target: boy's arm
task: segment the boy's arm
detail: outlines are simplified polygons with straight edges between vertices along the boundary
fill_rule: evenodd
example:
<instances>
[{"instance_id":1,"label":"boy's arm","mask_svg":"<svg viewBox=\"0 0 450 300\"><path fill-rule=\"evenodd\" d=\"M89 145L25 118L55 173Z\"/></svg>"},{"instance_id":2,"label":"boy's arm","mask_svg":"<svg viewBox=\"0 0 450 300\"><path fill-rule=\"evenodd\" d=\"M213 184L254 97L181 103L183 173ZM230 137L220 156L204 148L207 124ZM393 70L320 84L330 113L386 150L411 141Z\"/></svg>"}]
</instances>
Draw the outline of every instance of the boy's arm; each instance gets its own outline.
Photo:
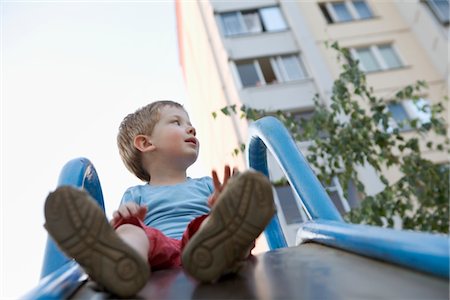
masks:
<instances>
[{"instance_id":1,"label":"boy's arm","mask_svg":"<svg viewBox=\"0 0 450 300\"><path fill-rule=\"evenodd\" d=\"M118 210L117 210L113 213L113 217L111 221L110 222L111 226L114 226L119 219L120 218L138 217L140 220L144 220L147 210L146 206L141 206L134 202L127 202L125 203L120 205Z\"/></svg>"},{"instance_id":2,"label":"boy's arm","mask_svg":"<svg viewBox=\"0 0 450 300\"><path fill-rule=\"evenodd\" d=\"M214 191L208 199L208 206L213 207L219 196L221 192L225 187L229 178L230 178L231 174L231 170L229 165L225 165L224 169L224 173L223 184L219 180L217 172L214 170L212 170L212 175L214 187ZM233 168L233 172L232 174L233 176L239 172L237 168Z\"/></svg>"}]
</instances>

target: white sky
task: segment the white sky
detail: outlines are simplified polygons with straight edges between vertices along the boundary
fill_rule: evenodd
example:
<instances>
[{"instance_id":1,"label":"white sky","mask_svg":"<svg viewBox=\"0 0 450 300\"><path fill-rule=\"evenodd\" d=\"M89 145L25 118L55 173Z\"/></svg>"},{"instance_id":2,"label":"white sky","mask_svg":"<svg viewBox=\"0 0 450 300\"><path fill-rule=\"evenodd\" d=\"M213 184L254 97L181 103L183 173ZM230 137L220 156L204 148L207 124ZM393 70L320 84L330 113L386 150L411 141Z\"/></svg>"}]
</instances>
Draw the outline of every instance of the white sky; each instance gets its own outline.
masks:
<instances>
[{"instance_id":1,"label":"white sky","mask_svg":"<svg viewBox=\"0 0 450 300\"><path fill-rule=\"evenodd\" d=\"M55 189L60 170L68 160L78 157L87 157L94 163L101 180L108 218L117 206L125 189L141 182L126 170L120 159L115 141L118 126L125 115L154 100L170 99L185 103L187 108L185 90L178 59L175 20L175 10L172 1L35 1L2 1L1 6L1 208L1 276L0 299L19 298L38 284L46 240L44 227L43 203L49 192ZM190 173L191 177L206 175L197 164Z\"/></svg>"}]
</instances>

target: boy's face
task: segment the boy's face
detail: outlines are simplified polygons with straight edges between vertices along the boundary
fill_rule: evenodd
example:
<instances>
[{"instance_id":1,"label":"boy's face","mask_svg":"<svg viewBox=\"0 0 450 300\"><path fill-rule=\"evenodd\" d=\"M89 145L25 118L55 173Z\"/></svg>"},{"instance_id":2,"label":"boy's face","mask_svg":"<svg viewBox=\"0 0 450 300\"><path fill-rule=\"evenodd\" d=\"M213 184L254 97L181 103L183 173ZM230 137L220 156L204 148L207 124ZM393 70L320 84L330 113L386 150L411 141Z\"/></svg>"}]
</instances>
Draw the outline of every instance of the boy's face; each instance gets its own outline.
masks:
<instances>
[{"instance_id":1,"label":"boy's face","mask_svg":"<svg viewBox=\"0 0 450 300\"><path fill-rule=\"evenodd\" d=\"M199 141L195 136L196 134L195 129L191 123L188 115L184 109L172 106L165 106L160 109L159 120L154 127L150 139L155 148L155 153L174 163L179 163L187 166L186 168L195 162L198 156L199 150Z\"/></svg>"}]
</instances>

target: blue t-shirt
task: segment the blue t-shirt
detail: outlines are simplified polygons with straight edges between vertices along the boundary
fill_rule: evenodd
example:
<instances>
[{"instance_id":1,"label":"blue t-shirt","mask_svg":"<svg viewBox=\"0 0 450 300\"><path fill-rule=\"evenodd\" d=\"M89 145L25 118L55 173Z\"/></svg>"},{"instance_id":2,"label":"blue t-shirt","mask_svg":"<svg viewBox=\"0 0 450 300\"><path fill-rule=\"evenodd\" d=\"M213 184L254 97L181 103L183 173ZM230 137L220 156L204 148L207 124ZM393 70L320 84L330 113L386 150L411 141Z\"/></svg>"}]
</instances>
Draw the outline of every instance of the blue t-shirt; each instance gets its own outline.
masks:
<instances>
[{"instance_id":1,"label":"blue t-shirt","mask_svg":"<svg viewBox=\"0 0 450 300\"><path fill-rule=\"evenodd\" d=\"M134 202L139 205L147 207L147 213L144 220L145 225L161 230L166 236L173 238L180 239L190 221L201 215L209 213L210 209L207 203L208 198L214 191L213 182L211 177L205 177L194 179L188 177L186 181L179 184L164 186L153 186L149 184L140 185L128 188L122 197L121 204L129 202Z\"/></svg>"}]
</instances>

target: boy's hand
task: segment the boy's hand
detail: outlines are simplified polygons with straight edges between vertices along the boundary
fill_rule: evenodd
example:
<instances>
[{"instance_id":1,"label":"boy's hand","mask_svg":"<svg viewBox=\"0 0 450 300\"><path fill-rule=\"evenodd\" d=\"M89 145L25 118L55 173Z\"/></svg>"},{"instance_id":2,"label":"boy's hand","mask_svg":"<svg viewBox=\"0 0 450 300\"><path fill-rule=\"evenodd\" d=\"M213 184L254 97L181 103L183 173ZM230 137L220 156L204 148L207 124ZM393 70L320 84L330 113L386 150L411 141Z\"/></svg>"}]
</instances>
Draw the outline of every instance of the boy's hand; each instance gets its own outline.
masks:
<instances>
[{"instance_id":1,"label":"boy's hand","mask_svg":"<svg viewBox=\"0 0 450 300\"><path fill-rule=\"evenodd\" d=\"M220 194L226 185L231 175L231 170L229 165L225 165L224 172L223 184L221 183L215 170L212 171L212 175L214 187L215 189L213 193L208 199L208 204L210 207L214 207L213 206L217 200ZM237 174L239 172L237 168L233 168L233 175Z\"/></svg>"},{"instance_id":2,"label":"boy's hand","mask_svg":"<svg viewBox=\"0 0 450 300\"><path fill-rule=\"evenodd\" d=\"M147 210L148 209L144 206L140 206L137 204L133 202L129 202L120 206L119 209L114 212L112 220L110 222L111 226L114 226L119 219L120 218L138 217L140 220L144 220Z\"/></svg>"}]
</instances>

